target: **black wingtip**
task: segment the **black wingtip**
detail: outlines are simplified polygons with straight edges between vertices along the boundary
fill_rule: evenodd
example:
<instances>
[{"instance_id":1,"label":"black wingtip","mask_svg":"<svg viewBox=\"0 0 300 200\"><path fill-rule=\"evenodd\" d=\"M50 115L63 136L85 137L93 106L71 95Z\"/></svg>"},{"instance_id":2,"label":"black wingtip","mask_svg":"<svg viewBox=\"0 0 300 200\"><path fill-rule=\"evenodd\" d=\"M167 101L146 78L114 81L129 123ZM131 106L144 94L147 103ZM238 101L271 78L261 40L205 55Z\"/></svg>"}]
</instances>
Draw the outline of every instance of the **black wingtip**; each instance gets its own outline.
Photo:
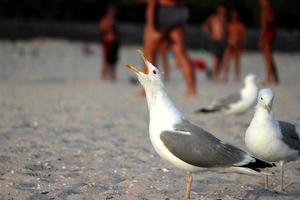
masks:
<instances>
[{"instance_id":1,"label":"black wingtip","mask_svg":"<svg viewBox=\"0 0 300 200\"><path fill-rule=\"evenodd\" d=\"M201 108L197 110L196 109L195 113L212 113L218 111L217 109L211 109L205 108Z\"/></svg>"},{"instance_id":2,"label":"black wingtip","mask_svg":"<svg viewBox=\"0 0 300 200\"><path fill-rule=\"evenodd\" d=\"M271 168L276 167L276 164L274 163L269 163L256 158L254 159L256 159L255 162L251 162L243 166L244 167L246 167L254 170L258 172L261 172L261 169L267 168Z\"/></svg>"}]
</instances>

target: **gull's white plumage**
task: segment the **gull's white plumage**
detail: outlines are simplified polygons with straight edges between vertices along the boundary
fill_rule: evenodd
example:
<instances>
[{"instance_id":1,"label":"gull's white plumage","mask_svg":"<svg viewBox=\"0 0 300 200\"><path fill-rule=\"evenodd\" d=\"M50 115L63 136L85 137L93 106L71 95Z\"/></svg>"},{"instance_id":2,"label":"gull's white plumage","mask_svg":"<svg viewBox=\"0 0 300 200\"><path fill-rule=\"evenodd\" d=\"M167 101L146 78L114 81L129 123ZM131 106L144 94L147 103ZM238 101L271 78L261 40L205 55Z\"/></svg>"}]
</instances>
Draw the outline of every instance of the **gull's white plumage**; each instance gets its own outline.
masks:
<instances>
[{"instance_id":1,"label":"gull's white plumage","mask_svg":"<svg viewBox=\"0 0 300 200\"><path fill-rule=\"evenodd\" d=\"M208 132L186 120L179 110L175 106L166 93L160 74L158 69L145 59L141 53L144 62L148 69L148 73L143 73L131 65L126 65L136 73L140 83L141 83L145 90L150 118L149 125L149 132L151 141L154 148L159 155L170 162L177 167L186 170L188 173L187 180L191 181L191 177L190 173L203 169L212 169L213 171L234 172L252 174L258 175L262 168L272 167L272 165L264 162L253 157L235 146L225 143L221 141ZM186 199L189 195L190 188L187 188Z\"/></svg>"},{"instance_id":2,"label":"gull's white plumage","mask_svg":"<svg viewBox=\"0 0 300 200\"><path fill-rule=\"evenodd\" d=\"M227 114L237 114L246 112L254 106L257 98L258 91L258 87L256 83L257 82L256 77L254 74L248 74L245 78L244 83L244 87L239 91L224 98L218 99L212 102L213 103L206 108L201 108L196 111L197 112L207 113L216 112L223 112Z\"/></svg>"},{"instance_id":3,"label":"gull's white plumage","mask_svg":"<svg viewBox=\"0 0 300 200\"><path fill-rule=\"evenodd\" d=\"M272 91L269 89L264 89L260 91L256 108L254 116L246 132L245 137L245 141L246 145L251 153L261 159L268 161L274 162L283 160L287 161L296 160L299 156L299 151L290 147L290 146L283 141L283 135L280 128L278 121L276 120L272 111L273 95ZM267 109L267 106L270 107L270 110Z\"/></svg>"},{"instance_id":4,"label":"gull's white plumage","mask_svg":"<svg viewBox=\"0 0 300 200\"><path fill-rule=\"evenodd\" d=\"M225 113L229 114L240 113L246 112L248 110L255 104L257 97L258 92L258 88L255 81L255 77L254 80L249 81L249 83L245 82L245 87L240 91L241 97L241 101L239 101L230 105L229 104L229 109L227 109L226 108Z\"/></svg>"},{"instance_id":5,"label":"gull's white plumage","mask_svg":"<svg viewBox=\"0 0 300 200\"><path fill-rule=\"evenodd\" d=\"M263 108L258 106L256 109L254 116L246 132L245 137L245 141L246 145L251 153L261 159L268 161L275 162L279 161L284 160L288 161L297 159L299 155L298 156L298 151L292 149L286 144L282 140L283 136L280 129L278 122L275 118L273 113L268 113L268 111Z\"/></svg>"},{"instance_id":6,"label":"gull's white plumage","mask_svg":"<svg viewBox=\"0 0 300 200\"><path fill-rule=\"evenodd\" d=\"M249 151L255 156L263 160L270 162L280 162L281 168L281 190L283 190L283 166L285 162L293 161L298 159L300 155L300 141L294 126L292 129L286 128L294 125L286 122L278 122L275 117L272 111L273 99L274 98L272 90L267 88L268 89L262 89L259 93L256 109L252 120L246 132L245 137L245 143ZM266 187L268 187L267 178L266 176Z\"/></svg>"},{"instance_id":7,"label":"gull's white plumage","mask_svg":"<svg viewBox=\"0 0 300 200\"><path fill-rule=\"evenodd\" d=\"M177 123L180 123L183 117L180 111L178 110L162 88L161 89L162 85L157 85L157 87L153 86L149 87L145 90L147 99L149 112L150 116L149 123L149 133L151 142L156 152L163 158L174 164L177 167L189 171L194 171L198 169L198 167L193 166L179 159L170 152L163 144L160 138L160 133L166 130L173 130L173 126ZM151 63L147 61L146 64L151 68L155 67Z\"/></svg>"},{"instance_id":8,"label":"gull's white plumage","mask_svg":"<svg viewBox=\"0 0 300 200\"><path fill-rule=\"evenodd\" d=\"M206 169L192 165L183 161L175 156L166 148L161 139L160 136L163 131L168 131L172 130L182 134L189 134L188 132L184 132L180 131L174 129L174 125L180 123L185 119L181 112L180 112L169 98L165 91L163 83L156 86L158 87L152 85L148 86L143 86L147 88L145 88L146 96L148 104L149 113L150 117L149 122L149 133L151 142L155 150L161 157L170 162L179 168L191 172L195 172L201 170L206 170ZM239 167L238 166L254 161L252 157L246 154L243 160L236 163L236 167L234 166L222 168L218 168L210 169L212 171L234 172L238 173L255 174L257 175L258 173L252 170L247 169ZM150 69L155 68L151 63L147 61L147 65Z\"/></svg>"}]
</instances>

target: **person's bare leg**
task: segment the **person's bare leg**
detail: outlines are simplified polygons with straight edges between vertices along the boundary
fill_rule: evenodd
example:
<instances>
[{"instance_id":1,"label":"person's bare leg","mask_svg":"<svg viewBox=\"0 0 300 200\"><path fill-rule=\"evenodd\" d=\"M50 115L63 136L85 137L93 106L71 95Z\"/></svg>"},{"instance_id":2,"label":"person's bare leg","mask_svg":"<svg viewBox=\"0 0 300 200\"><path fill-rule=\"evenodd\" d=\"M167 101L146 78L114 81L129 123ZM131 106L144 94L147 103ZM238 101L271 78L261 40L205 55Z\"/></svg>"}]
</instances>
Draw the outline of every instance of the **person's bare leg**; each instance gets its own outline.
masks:
<instances>
[{"instance_id":1,"label":"person's bare leg","mask_svg":"<svg viewBox=\"0 0 300 200\"><path fill-rule=\"evenodd\" d=\"M186 179L186 192L185 190L184 200L189 200L190 198L190 194L192 182L193 178L191 173L189 172L187 172Z\"/></svg>"},{"instance_id":2,"label":"person's bare leg","mask_svg":"<svg viewBox=\"0 0 300 200\"><path fill-rule=\"evenodd\" d=\"M152 32L146 28L145 31L143 41L144 50L144 54L148 61L154 64L155 66L156 56L156 51L160 41L161 41L162 35L161 33L156 33ZM145 92L143 88L142 90L138 92L137 96L144 97L145 97ZM147 68L144 64L144 72L147 73Z\"/></svg>"},{"instance_id":3,"label":"person's bare leg","mask_svg":"<svg viewBox=\"0 0 300 200\"><path fill-rule=\"evenodd\" d=\"M104 61L101 68L101 73L100 74L101 80L106 80L108 72L108 67L109 67L107 62L105 61Z\"/></svg>"},{"instance_id":4,"label":"person's bare leg","mask_svg":"<svg viewBox=\"0 0 300 200\"><path fill-rule=\"evenodd\" d=\"M116 72L115 68L116 68L115 64L110 64L109 68L110 72L110 80L114 82L115 80L116 82Z\"/></svg>"},{"instance_id":5,"label":"person's bare leg","mask_svg":"<svg viewBox=\"0 0 300 200\"><path fill-rule=\"evenodd\" d=\"M265 64L265 80L268 85L270 85L272 82L272 66L270 58L270 53L268 49L269 49L267 45L265 43L262 48L262 51Z\"/></svg>"},{"instance_id":6,"label":"person's bare leg","mask_svg":"<svg viewBox=\"0 0 300 200\"><path fill-rule=\"evenodd\" d=\"M167 56L168 50L168 46L167 42L163 42L165 43L161 46L161 55L163 67L164 75L164 80L167 82L171 81L170 80L169 63L168 60L168 54Z\"/></svg>"},{"instance_id":7,"label":"person's bare leg","mask_svg":"<svg viewBox=\"0 0 300 200\"><path fill-rule=\"evenodd\" d=\"M277 68L273 60L272 62L272 66L273 76L275 83L275 84L279 84L280 82L280 81Z\"/></svg>"},{"instance_id":8,"label":"person's bare leg","mask_svg":"<svg viewBox=\"0 0 300 200\"><path fill-rule=\"evenodd\" d=\"M218 83L219 81L220 66L222 61L220 58L216 57L214 57L213 63L212 74L212 78L215 83Z\"/></svg>"},{"instance_id":9,"label":"person's bare leg","mask_svg":"<svg viewBox=\"0 0 300 200\"><path fill-rule=\"evenodd\" d=\"M273 57L273 53L271 47L269 47L270 49L270 57L272 69L273 76L275 84L279 84L279 82L280 82L278 73L276 65Z\"/></svg>"},{"instance_id":10,"label":"person's bare leg","mask_svg":"<svg viewBox=\"0 0 300 200\"><path fill-rule=\"evenodd\" d=\"M212 79L214 83L215 83L219 82L217 80L217 73L218 59L219 58L215 57L213 58L212 69Z\"/></svg>"},{"instance_id":11,"label":"person's bare leg","mask_svg":"<svg viewBox=\"0 0 300 200\"><path fill-rule=\"evenodd\" d=\"M223 71L224 69L223 74L223 78L222 78L224 82L227 82L228 80L229 63L230 62L231 54L232 53L230 49L228 48L227 48L224 55L223 68L224 68Z\"/></svg>"},{"instance_id":12,"label":"person's bare leg","mask_svg":"<svg viewBox=\"0 0 300 200\"><path fill-rule=\"evenodd\" d=\"M274 82L277 84L279 84L279 78L276 66L275 65L272 55L272 51L270 46L268 44L264 44L263 48L262 49L265 62L266 68L266 82L269 84L271 84L274 78Z\"/></svg>"},{"instance_id":13,"label":"person's bare leg","mask_svg":"<svg viewBox=\"0 0 300 200\"><path fill-rule=\"evenodd\" d=\"M240 82L240 73L241 75L240 68L240 64L241 50L239 49L235 49L234 52L234 62L235 68L234 72L235 70L234 74L235 80L236 82Z\"/></svg>"},{"instance_id":14,"label":"person's bare leg","mask_svg":"<svg viewBox=\"0 0 300 200\"><path fill-rule=\"evenodd\" d=\"M182 71L186 82L187 88L187 95L188 97L192 97L196 95L196 79L194 69L188 56L186 50L185 41L185 37L183 29L180 27L178 27L173 29L170 33L170 34L172 41L172 50L173 50L176 57L181 66Z\"/></svg>"},{"instance_id":15,"label":"person's bare leg","mask_svg":"<svg viewBox=\"0 0 300 200\"><path fill-rule=\"evenodd\" d=\"M150 30L146 29L145 30L143 41L144 51L145 56L147 59L148 60L155 65L156 63L156 53L158 49L159 45L160 41L161 42L163 34L159 32L154 32ZM144 70L146 73L147 68L148 67L144 66Z\"/></svg>"},{"instance_id":16,"label":"person's bare leg","mask_svg":"<svg viewBox=\"0 0 300 200\"><path fill-rule=\"evenodd\" d=\"M106 59L107 55L106 57L106 48L104 44L102 44L102 57L103 61L101 66L100 67L100 74L101 80L106 80L109 72L108 71L109 64Z\"/></svg>"}]
</instances>

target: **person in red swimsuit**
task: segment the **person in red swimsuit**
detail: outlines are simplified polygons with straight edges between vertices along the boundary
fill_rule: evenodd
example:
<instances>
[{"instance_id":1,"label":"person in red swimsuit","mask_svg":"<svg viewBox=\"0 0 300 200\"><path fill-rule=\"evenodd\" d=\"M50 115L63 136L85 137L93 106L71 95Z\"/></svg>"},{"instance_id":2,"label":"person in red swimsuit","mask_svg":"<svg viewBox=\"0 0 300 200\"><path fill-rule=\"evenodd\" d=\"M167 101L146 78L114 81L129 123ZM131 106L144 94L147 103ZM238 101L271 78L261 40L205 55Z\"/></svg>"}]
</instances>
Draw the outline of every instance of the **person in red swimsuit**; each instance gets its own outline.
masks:
<instances>
[{"instance_id":1,"label":"person in red swimsuit","mask_svg":"<svg viewBox=\"0 0 300 200\"><path fill-rule=\"evenodd\" d=\"M261 19L260 17L261 29L260 38L258 44L258 45L262 52L264 58L266 69L266 76L265 78L266 84L270 84L274 81L275 84L279 84L279 76L277 70L276 65L273 58L272 51L273 44L276 38L276 26L274 13L272 8L271 7L269 0L260 0L261 9Z\"/></svg>"}]
</instances>

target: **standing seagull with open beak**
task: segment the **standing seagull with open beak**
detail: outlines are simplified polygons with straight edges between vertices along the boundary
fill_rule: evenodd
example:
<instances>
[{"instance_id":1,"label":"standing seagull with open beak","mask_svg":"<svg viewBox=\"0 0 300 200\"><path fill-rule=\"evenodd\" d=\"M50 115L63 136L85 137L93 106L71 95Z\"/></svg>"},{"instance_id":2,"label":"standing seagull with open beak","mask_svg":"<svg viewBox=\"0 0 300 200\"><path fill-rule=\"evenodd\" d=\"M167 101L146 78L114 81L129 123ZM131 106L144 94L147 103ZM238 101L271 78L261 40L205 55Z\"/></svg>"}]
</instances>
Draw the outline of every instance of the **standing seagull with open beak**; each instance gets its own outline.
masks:
<instances>
[{"instance_id":1,"label":"standing seagull with open beak","mask_svg":"<svg viewBox=\"0 0 300 200\"><path fill-rule=\"evenodd\" d=\"M257 102L257 104L254 116L246 132L245 137L245 142L247 147L252 154L263 160L270 162L279 162L281 167L281 181L280 188L281 192L284 188L283 183L284 168L284 164L289 161L293 161L300 158L300 140L298 134L297 134L295 125L290 123L276 120L273 114L272 109L274 96L272 90L267 88L260 90ZM268 188L268 176L266 176L265 183L265 187Z\"/></svg>"},{"instance_id":2,"label":"standing seagull with open beak","mask_svg":"<svg viewBox=\"0 0 300 200\"><path fill-rule=\"evenodd\" d=\"M149 131L151 141L154 148L159 155L181 169L187 171L186 182L186 190L184 199L189 199L192 180L192 173L201 170L209 168L211 171L243 173L251 175L258 175L265 172L261 169L275 166L255 158L242 150L236 147L226 143L218 139L210 133L188 121L175 106L166 93L159 70L148 61L140 50L139 52L144 62L148 69L146 74L142 72L132 65L125 65L131 70L136 73L139 81L145 89L149 112L150 116Z\"/></svg>"}]
</instances>

